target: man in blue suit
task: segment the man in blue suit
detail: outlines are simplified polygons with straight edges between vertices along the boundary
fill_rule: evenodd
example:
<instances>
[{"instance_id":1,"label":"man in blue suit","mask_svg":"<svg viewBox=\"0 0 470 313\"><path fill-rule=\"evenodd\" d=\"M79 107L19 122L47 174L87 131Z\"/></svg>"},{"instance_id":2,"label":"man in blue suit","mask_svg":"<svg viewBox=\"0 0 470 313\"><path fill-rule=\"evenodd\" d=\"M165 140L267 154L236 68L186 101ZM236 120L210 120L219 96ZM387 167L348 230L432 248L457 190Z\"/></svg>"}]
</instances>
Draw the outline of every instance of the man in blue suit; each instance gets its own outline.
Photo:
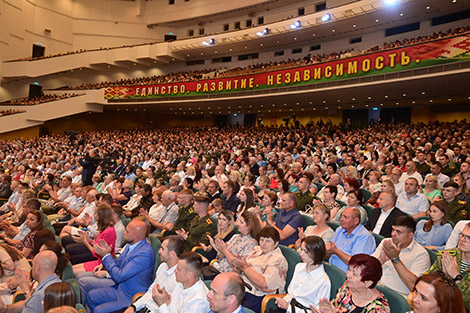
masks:
<instances>
[{"instance_id":1,"label":"man in blue suit","mask_svg":"<svg viewBox=\"0 0 470 313\"><path fill-rule=\"evenodd\" d=\"M147 223L140 219L134 219L128 225L125 232L125 239L127 244L123 252L118 258L114 259L111 254L111 248L106 242L102 240L94 246L95 252L103 258L102 261L103 266L107 271L111 279L115 282L114 286L95 289L88 293L87 303L92 313L103 313L112 312L130 305L132 301L132 297L137 293L146 291L152 282L153 271L155 262L155 257L151 245L147 242L146 237L148 229Z\"/></svg>"},{"instance_id":2,"label":"man in blue suit","mask_svg":"<svg viewBox=\"0 0 470 313\"><path fill-rule=\"evenodd\" d=\"M210 290L207 296L210 305L210 309L209 313L243 313L245 312L241 304L243 301L245 294L245 285L243 280L238 273L232 272L225 272L217 275L212 282L210 286Z\"/></svg>"}]
</instances>

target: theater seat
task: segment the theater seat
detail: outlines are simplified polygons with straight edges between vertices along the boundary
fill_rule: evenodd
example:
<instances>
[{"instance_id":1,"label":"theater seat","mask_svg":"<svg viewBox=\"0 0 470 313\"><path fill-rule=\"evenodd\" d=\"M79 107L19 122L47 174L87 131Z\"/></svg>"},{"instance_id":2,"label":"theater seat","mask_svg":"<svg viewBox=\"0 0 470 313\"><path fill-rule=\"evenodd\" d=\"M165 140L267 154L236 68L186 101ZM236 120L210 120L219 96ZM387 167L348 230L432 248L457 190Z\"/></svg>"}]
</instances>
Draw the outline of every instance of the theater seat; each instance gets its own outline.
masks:
<instances>
[{"instance_id":1,"label":"theater seat","mask_svg":"<svg viewBox=\"0 0 470 313\"><path fill-rule=\"evenodd\" d=\"M410 307L405 297L402 296L402 295L395 291L385 286L376 286L377 289L384 294L388 301L390 306L391 312L392 313L404 313L410 311Z\"/></svg>"}]
</instances>

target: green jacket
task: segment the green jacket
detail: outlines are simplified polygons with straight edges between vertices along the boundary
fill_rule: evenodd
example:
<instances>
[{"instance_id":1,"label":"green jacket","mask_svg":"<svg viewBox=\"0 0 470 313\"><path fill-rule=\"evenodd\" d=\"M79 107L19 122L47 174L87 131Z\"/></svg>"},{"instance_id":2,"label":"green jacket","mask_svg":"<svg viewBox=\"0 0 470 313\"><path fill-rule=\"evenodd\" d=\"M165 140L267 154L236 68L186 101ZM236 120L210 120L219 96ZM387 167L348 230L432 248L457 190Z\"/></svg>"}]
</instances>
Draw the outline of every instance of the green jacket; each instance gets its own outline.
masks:
<instances>
[{"instance_id":1,"label":"green jacket","mask_svg":"<svg viewBox=\"0 0 470 313\"><path fill-rule=\"evenodd\" d=\"M463 298L464 303L467 311L470 311L470 268L462 273L463 279L457 285L460 290L461 290ZM431 267L426 273L431 273L437 271L442 271L442 256L438 256L437 260L434 263ZM462 256L462 252L458 249L451 249L446 251L456 251L456 258L457 264L461 265Z\"/></svg>"}]
</instances>

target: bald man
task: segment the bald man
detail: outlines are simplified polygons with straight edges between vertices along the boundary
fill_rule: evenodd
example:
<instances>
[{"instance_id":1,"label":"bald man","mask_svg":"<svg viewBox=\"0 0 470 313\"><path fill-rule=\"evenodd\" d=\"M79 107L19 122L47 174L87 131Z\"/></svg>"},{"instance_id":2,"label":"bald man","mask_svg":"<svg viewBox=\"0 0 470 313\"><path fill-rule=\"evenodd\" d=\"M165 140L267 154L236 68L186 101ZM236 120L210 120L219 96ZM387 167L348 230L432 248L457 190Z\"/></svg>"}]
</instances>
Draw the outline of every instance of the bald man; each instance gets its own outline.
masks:
<instances>
[{"instance_id":1,"label":"bald man","mask_svg":"<svg viewBox=\"0 0 470 313\"><path fill-rule=\"evenodd\" d=\"M115 283L115 285L91 290L88 294L87 303L91 311L95 313L112 312L127 307L131 304L132 298L136 293L145 292L152 282L153 271L155 263L155 255L150 244L146 241L146 236L149 230L149 224L141 218L136 218L128 224L124 236L124 238L127 244L122 253L118 258L114 259L111 253L111 248L103 239L94 246L95 252L102 257L102 267L107 271L109 276Z\"/></svg>"},{"instance_id":2,"label":"bald man","mask_svg":"<svg viewBox=\"0 0 470 313\"><path fill-rule=\"evenodd\" d=\"M215 277L210 286L210 290L207 296L210 306L211 312L216 313L243 313L245 312L241 304L243 301L245 294L245 288L244 281L238 273L232 272L224 272Z\"/></svg>"},{"instance_id":3,"label":"bald man","mask_svg":"<svg viewBox=\"0 0 470 313\"><path fill-rule=\"evenodd\" d=\"M5 305L0 297L0 312L8 312L39 313L43 312L43 303L45 289L50 285L54 283L61 282L60 278L55 273L58 260L56 254L52 251L47 250L37 254L33 260L31 274L34 280L38 281L39 285L33 290L31 290L29 278L28 274L21 270L17 271L15 275L19 285L23 291L25 291L26 300L20 301L10 305Z\"/></svg>"}]
</instances>

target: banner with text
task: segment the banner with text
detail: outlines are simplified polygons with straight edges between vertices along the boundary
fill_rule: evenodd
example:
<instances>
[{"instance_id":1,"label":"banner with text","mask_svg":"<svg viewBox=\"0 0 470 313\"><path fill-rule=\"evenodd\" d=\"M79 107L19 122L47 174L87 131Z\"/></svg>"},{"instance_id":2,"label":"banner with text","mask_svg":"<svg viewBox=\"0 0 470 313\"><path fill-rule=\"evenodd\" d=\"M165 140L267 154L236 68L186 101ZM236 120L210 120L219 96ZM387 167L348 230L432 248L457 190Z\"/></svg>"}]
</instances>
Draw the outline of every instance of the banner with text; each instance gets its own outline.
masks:
<instances>
[{"instance_id":1,"label":"banner with text","mask_svg":"<svg viewBox=\"0 0 470 313\"><path fill-rule=\"evenodd\" d=\"M263 89L322 82L395 72L434 65L461 61L470 58L470 35L467 35L438 40L397 49L383 51L321 63L311 64L305 66L276 71L272 71L258 74L175 83L148 85L113 87L105 88L105 99L111 100L116 99L134 99L179 96L190 96L207 94L224 93Z\"/></svg>"}]
</instances>

